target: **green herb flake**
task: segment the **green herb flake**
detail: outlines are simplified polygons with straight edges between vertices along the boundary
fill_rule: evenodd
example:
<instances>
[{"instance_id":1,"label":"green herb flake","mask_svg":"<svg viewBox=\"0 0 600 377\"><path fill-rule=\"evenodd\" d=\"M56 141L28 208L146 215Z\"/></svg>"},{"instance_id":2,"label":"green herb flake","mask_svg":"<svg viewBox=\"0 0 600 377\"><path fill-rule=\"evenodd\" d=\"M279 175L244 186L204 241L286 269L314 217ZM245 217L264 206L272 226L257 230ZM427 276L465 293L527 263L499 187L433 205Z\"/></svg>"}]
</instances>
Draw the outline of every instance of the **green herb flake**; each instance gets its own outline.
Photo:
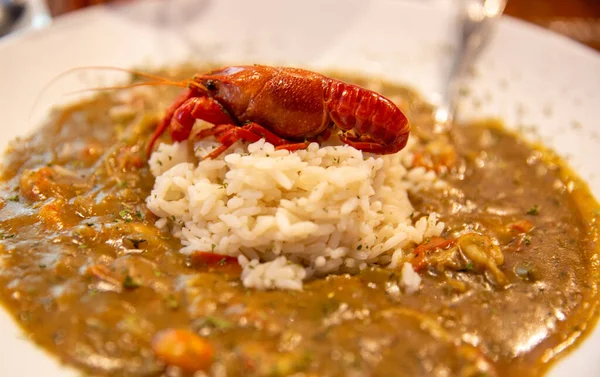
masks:
<instances>
[{"instance_id":1,"label":"green herb flake","mask_svg":"<svg viewBox=\"0 0 600 377\"><path fill-rule=\"evenodd\" d=\"M225 319L213 316L206 316L201 323L201 326L211 326L209 327L220 329L224 329L232 327L233 325L231 322Z\"/></svg>"},{"instance_id":2,"label":"green herb flake","mask_svg":"<svg viewBox=\"0 0 600 377\"><path fill-rule=\"evenodd\" d=\"M47 265L42 263L41 262L38 266L40 267L38 268L44 269L48 266Z\"/></svg>"},{"instance_id":3,"label":"green herb flake","mask_svg":"<svg viewBox=\"0 0 600 377\"><path fill-rule=\"evenodd\" d=\"M123 281L122 284L123 288L128 289L134 289L140 287L140 284L133 279L130 275L127 275Z\"/></svg>"},{"instance_id":4,"label":"green herb flake","mask_svg":"<svg viewBox=\"0 0 600 377\"><path fill-rule=\"evenodd\" d=\"M216 247L216 244L212 244L211 246L211 250L213 253Z\"/></svg>"},{"instance_id":5,"label":"green herb flake","mask_svg":"<svg viewBox=\"0 0 600 377\"><path fill-rule=\"evenodd\" d=\"M170 296L169 294L165 300L165 303L169 309L173 310L177 310L180 306L179 302L175 297L174 295L170 294Z\"/></svg>"},{"instance_id":6,"label":"green herb flake","mask_svg":"<svg viewBox=\"0 0 600 377\"><path fill-rule=\"evenodd\" d=\"M523 241L525 245L530 245L531 243L531 237L527 235L526 234L523 238Z\"/></svg>"},{"instance_id":7,"label":"green herb flake","mask_svg":"<svg viewBox=\"0 0 600 377\"><path fill-rule=\"evenodd\" d=\"M538 205L533 205L527 212L528 215L532 215L535 216L539 214L539 209Z\"/></svg>"},{"instance_id":8,"label":"green herb flake","mask_svg":"<svg viewBox=\"0 0 600 377\"><path fill-rule=\"evenodd\" d=\"M122 217L120 218L126 222L130 222L133 220L132 217L132 213L128 210L124 209L119 212L119 216Z\"/></svg>"},{"instance_id":9,"label":"green herb flake","mask_svg":"<svg viewBox=\"0 0 600 377\"><path fill-rule=\"evenodd\" d=\"M161 166L163 166L163 165L162 161L158 160L157 159L157 163Z\"/></svg>"},{"instance_id":10,"label":"green herb flake","mask_svg":"<svg viewBox=\"0 0 600 377\"><path fill-rule=\"evenodd\" d=\"M144 216L142 212L138 210L136 211L136 215L139 220L143 220L144 218Z\"/></svg>"},{"instance_id":11,"label":"green herb flake","mask_svg":"<svg viewBox=\"0 0 600 377\"><path fill-rule=\"evenodd\" d=\"M126 181L119 181L117 184L117 188L126 188L128 185Z\"/></svg>"},{"instance_id":12,"label":"green herb flake","mask_svg":"<svg viewBox=\"0 0 600 377\"><path fill-rule=\"evenodd\" d=\"M470 262L466 265L466 270L469 271L473 270L473 264L474 263Z\"/></svg>"},{"instance_id":13,"label":"green herb flake","mask_svg":"<svg viewBox=\"0 0 600 377\"><path fill-rule=\"evenodd\" d=\"M17 202L19 201L19 197L18 194L16 194L8 198L9 201Z\"/></svg>"},{"instance_id":14,"label":"green herb flake","mask_svg":"<svg viewBox=\"0 0 600 377\"><path fill-rule=\"evenodd\" d=\"M227 259L226 258L222 258L219 262L219 266L223 266L227 263Z\"/></svg>"}]
</instances>

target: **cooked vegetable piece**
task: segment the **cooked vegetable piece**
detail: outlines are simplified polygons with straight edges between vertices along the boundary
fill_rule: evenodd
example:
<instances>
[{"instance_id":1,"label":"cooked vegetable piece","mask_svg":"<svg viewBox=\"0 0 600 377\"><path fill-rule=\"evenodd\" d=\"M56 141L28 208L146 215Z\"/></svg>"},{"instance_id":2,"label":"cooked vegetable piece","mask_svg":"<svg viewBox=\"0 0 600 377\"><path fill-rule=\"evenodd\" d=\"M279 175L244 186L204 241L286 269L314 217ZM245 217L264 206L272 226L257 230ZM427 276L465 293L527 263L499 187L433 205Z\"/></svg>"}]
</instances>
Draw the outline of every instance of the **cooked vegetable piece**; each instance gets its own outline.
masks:
<instances>
[{"instance_id":1,"label":"cooked vegetable piece","mask_svg":"<svg viewBox=\"0 0 600 377\"><path fill-rule=\"evenodd\" d=\"M176 366L181 368L186 371L192 371L206 370L212 363L214 356L214 350L211 344L207 340L188 330L182 329L167 329L159 332L153 337L152 348L157 358L169 365Z\"/></svg>"}]
</instances>

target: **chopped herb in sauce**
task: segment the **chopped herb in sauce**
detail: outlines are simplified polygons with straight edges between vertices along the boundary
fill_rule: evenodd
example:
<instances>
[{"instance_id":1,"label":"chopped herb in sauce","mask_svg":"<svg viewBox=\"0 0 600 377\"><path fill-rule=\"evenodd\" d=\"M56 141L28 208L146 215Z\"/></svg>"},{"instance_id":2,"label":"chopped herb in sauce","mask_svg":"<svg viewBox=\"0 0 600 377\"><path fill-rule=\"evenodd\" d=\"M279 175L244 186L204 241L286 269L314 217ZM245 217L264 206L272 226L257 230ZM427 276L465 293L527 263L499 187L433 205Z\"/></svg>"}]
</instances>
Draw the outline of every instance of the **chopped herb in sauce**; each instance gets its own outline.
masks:
<instances>
[{"instance_id":1,"label":"chopped herb in sauce","mask_svg":"<svg viewBox=\"0 0 600 377\"><path fill-rule=\"evenodd\" d=\"M528 215L532 215L535 216L539 214L539 209L538 205L533 205L527 212Z\"/></svg>"},{"instance_id":2,"label":"chopped herb in sauce","mask_svg":"<svg viewBox=\"0 0 600 377\"><path fill-rule=\"evenodd\" d=\"M31 312L28 311L24 311L19 314L19 319L24 322L27 322L31 321L32 317L32 316Z\"/></svg>"},{"instance_id":3,"label":"chopped herb in sauce","mask_svg":"<svg viewBox=\"0 0 600 377\"><path fill-rule=\"evenodd\" d=\"M130 275L126 275L122 283L123 288L128 289L134 289L140 287L140 284L136 281Z\"/></svg>"},{"instance_id":4,"label":"chopped herb in sauce","mask_svg":"<svg viewBox=\"0 0 600 377\"><path fill-rule=\"evenodd\" d=\"M180 307L180 303L179 302L174 295L170 294L170 296L169 294L165 300L165 303L169 309L174 310L178 309Z\"/></svg>"},{"instance_id":5,"label":"chopped herb in sauce","mask_svg":"<svg viewBox=\"0 0 600 377\"><path fill-rule=\"evenodd\" d=\"M199 327L209 327L219 329L226 329L232 327L233 323L223 318L215 316L206 316L198 321L194 324Z\"/></svg>"},{"instance_id":6,"label":"chopped herb in sauce","mask_svg":"<svg viewBox=\"0 0 600 377\"><path fill-rule=\"evenodd\" d=\"M132 212L126 209L119 211L119 215L122 220L126 222L130 222L133 221L133 216Z\"/></svg>"}]
</instances>

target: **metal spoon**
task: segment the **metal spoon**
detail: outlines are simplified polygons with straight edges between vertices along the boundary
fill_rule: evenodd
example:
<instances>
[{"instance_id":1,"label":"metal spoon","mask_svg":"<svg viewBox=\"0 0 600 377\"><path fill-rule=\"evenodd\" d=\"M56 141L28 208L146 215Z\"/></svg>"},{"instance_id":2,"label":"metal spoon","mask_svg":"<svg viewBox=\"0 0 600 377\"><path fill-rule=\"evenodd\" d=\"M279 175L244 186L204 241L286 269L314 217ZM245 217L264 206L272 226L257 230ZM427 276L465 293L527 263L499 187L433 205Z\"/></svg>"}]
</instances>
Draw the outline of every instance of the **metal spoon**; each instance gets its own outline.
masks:
<instances>
[{"instance_id":1,"label":"metal spoon","mask_svg":"<svg viewBox=\"0 0 600 377\"><path fill-rule=\"evenodd\" d=\"M461 3L460 38L445 88L435 113L435 117L438 129L447 129L455 118L460 88L467 77L471 68L480 54L486 47L490 39L497 20L502 14L508 0L463 0Z\"/></svg>"}]
</instances>

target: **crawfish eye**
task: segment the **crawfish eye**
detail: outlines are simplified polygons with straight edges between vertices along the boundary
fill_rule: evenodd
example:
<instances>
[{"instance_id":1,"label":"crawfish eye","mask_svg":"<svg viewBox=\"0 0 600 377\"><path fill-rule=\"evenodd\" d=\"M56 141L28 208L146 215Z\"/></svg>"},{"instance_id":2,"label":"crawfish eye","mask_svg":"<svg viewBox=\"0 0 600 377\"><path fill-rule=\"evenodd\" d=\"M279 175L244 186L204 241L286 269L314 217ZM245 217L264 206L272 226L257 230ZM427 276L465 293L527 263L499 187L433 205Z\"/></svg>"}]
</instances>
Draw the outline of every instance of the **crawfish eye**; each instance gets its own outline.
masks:
<instances>
[{"instance_id":1,"label":"crawfish eye","mask_svg":"<svg viewBox=\"0 0 600 377\"><path fill-rule=\"evenodd\" d=\"M208 90L213 91L217 89L217 86L215 82L211 80L207 80L205 85Z\"/></svg>"}]
</instances>

